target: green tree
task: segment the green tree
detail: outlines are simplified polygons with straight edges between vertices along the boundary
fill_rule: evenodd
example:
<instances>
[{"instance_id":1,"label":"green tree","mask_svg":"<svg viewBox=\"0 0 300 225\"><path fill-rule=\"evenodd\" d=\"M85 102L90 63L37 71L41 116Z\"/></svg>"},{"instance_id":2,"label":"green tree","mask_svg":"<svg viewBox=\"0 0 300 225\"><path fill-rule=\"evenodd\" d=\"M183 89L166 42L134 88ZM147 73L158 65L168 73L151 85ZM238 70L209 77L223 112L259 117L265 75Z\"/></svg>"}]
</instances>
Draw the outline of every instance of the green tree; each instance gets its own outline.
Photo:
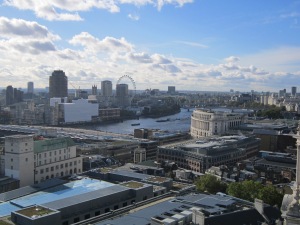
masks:
<instances>
[{"instance_id":1,"label":"green tree","mask_svg":"<svg viewBox=\"0 0 300 225\"><path fill-rule=\"evenodd\" d=\"M233 196L239 198L253 202L255 198L261 199L262 200L266 203L272 205L277 205L280 207L283 197L283 195L278 192L275 187L271 186L272 185L264 186L258 182L250 181L244 181L242 182L232 183L228 185L227 192L228 194Z\"/></svg>"},{"instance_id":2,"label":"green tree","mask_svg":"<svg viewBox=\"0 0 300 225\"><path fill-rule=\"evenodd\" d=\"M219 180L214 176L209 174L204 174L206 175L202 176L195 181L196 186L198 191L207 192L213 194L217 193L218 192L225 192L227 187L226 183L222 182Z\"/></svg>"},{"instance_id":3,"label":"green tree","mask_svg":"<svg viewBox=\"0 0 300 225\"><path fill-rule=\"evenodd\" d=\"M278 205L276 206L281 207L281 205L283 198L283 194L279 193L274 186L270 185L267 185L260 190L258 194L258 198L262 200L266 203L272 205Z\"/></svg>"}]
</instances>

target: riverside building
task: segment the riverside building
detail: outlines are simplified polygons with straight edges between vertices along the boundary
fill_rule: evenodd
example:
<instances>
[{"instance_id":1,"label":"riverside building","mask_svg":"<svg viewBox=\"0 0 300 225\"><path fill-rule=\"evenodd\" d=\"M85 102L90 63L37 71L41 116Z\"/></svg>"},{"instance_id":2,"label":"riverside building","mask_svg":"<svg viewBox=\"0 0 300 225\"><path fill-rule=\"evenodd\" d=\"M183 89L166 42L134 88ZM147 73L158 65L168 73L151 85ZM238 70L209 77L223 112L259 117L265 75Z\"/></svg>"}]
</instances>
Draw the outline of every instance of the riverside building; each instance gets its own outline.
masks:
<instances>
[{"instance_id":1,"label":"riverside building","mask_svg":"<svg viewBox=\"0 0 300 225\"><path fill-rule=\"evenodd\" d=\"M221 135L227 132L232 128L237 127L245 122L247 118L247 114L240 112L233 112L232 110L224 109L215 110L209 109L195 109L191 117L191 137L197 138L215 135Z\"/></svg>"}]
</instances>

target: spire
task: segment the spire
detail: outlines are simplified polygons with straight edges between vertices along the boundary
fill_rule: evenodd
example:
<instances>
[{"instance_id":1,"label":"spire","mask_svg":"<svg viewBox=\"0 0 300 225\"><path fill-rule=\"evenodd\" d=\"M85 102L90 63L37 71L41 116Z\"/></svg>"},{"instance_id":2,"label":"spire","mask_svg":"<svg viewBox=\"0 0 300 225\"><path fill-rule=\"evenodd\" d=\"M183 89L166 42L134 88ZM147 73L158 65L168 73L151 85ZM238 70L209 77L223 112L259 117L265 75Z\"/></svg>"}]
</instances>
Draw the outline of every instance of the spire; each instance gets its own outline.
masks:
<instances>
[{"instance_id":1,"label":"spire","mask_svg":"<svg viewBox=\"0 0 300 225\"><path fill-rule=\"evenodd\" d=\"M289 217L296 218L300 219L300 122L298 125L297 133L295 136L295 137L297 140L296 144L297 146L297 153L296 172L296 179L293 192L293 198L291 202L288 206L286 215Z\"/></svg>"}]
</instances>

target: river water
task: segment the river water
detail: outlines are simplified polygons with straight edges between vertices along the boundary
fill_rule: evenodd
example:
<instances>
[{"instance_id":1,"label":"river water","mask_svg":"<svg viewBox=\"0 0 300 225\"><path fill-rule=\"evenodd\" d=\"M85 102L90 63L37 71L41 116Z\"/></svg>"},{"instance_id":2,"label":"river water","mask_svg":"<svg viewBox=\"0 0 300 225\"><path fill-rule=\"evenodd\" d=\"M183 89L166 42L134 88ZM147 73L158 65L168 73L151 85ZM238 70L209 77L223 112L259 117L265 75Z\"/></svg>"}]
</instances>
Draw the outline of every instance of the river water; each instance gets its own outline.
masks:
<instances>
[{"instance_id":1,"label":"river water","mask_svg":"<svg viewBox=\"0 0 300 225\"><path fill-rule=\"evenodd\" d=\"M139 128L156 129L172 132L176 132L180 131L182 132L189 131L191 122L191 116L193 109L188 110L182 108L180 112L176 114L168 116L157 118L142 118L131 120L126 120L122 122L109 124L105 124L89 126L85 127L86 129L90 129L109 132L115 133L126 134L133 134L135 129ZM155 122L158 120L164 120L169 119L168 121L164 122ZM141 125L132 126L132 124L136 124L138 123Z\"/></svg>"}]
</instances>

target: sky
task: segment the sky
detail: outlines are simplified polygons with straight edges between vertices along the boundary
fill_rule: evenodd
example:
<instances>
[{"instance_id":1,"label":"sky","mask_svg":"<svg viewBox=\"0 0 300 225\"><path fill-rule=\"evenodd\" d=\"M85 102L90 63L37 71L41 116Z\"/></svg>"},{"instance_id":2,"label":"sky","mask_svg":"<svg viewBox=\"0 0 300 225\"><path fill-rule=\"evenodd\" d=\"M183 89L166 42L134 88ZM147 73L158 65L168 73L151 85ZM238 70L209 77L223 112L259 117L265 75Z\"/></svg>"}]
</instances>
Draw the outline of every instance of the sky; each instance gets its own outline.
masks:
<instances>
[{"instance_id":1,"label":"sky","mask_svg":"<svg viewBox=\"0 0 300 225\"><path fill-rule=\"evenodd\" d=\"M232 89L243 92L254 91L276 91L286 88L289 93L293 85L300 89L300 0L245 0L241 1L233 0L84 0L1 0L0 7L0 87L12 86L24 89L29 81L33 81L36 88L44 88L49 86L49 77L54 70L63 70L68 77L69 88L91 89L92 85L97 85L100 89L102 80L111 80L114 86L118 83L128 83L130 88L134 87L126 76L130 76L135 82L137 90L154 89L167 90L168 86L176 86L176 90L205 91L228 91Z\"/></svg>"}]
</instances>

